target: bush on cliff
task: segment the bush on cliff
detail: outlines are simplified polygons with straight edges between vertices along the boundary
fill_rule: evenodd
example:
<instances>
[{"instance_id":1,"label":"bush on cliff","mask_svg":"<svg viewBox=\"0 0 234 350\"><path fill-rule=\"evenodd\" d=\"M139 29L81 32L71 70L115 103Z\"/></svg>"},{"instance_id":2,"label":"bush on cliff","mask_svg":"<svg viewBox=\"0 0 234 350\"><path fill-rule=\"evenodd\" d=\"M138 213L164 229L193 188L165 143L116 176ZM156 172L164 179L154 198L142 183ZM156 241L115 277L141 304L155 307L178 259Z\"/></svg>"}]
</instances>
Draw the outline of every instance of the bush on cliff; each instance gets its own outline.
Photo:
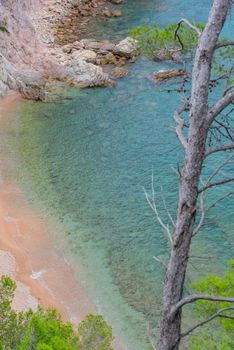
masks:
<instances>
[{"instance_id":1,"label":"bush on cliff","mask_svg":"<svg viewBox=\"0 0 234 350\"><path fill-rule=\"evenodd\" d=\"M45 310L40 306L36 312L31 311L23 312L17 312L13 310L11 306L17 284L8 277L4 275L0 281L0 350L113 350L111 344L113 340L112 329L106 322L101 315L88 315L80 324L76 331L70 322L64 322L58 312L54 309Z\"/></svg>"},{"instance_id":2,"label":"bush on cliff","mask_svg":"<svg viewBox=\"0 0 234 350\"><path fill-rule=\"evenodd\" d=\"M160 28L156 22L149 26L140 26L130 30L130 36L138 41L140 48L142 53L150 57L155 57L159 52L166 51L167 53L174 52L187 52L197 46L198 40L198 36L196 32L184 23L180 23L179 27L177 23L172 23L164 28ZM194 23L199 30L203 30L205 26L199 23Z\"/></svg>"},{"instance_id":3,"label":"bush on cliff","mask_svg":"<svg viewBox=\"0 0 234 350\"><path fill-rule=\"evenodd\" d=\"M198 324L213 317L212 321L205 323L202 327L198 327L191 338L190 350L203 350L210 349L225 350L234 349L234 305L226 302L215 302L202 300L197 302L196 303L195 312L198 318ZM229 261L227 271L223 276L211 275L193 284L192 287L197 294L219 295L233 298L234 294L234 259Z\"/></svg>"}]
</instances>

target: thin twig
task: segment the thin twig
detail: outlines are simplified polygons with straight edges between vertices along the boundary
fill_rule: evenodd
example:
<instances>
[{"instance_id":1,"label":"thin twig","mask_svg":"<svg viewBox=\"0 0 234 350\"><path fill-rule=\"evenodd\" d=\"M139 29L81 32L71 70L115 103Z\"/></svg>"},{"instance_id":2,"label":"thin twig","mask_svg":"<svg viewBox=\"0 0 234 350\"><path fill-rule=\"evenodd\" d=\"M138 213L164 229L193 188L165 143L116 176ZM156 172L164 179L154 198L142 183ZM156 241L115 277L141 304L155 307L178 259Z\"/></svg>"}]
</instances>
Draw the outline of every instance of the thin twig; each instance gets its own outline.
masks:
<instances>
[{"instance_id":1,"label":"thin twig","mask_svg":"<svg viewBox=\"0 0 234 350\"><path fill-rule=\"evenodd\" d=\"M196 26L186 19L184 18L182 18L177 24L177 26L180 26L183 22L189 27L197 33L199 37L200 37L200 36L202 33L202 31Z\"/></svg>"},{"instance_id":2,"label":"thin twig","mask_svg":"<svg viewBox=\"0 0 234 350\"><path fill-rule=\"evenodd\" d=\"M207 150L205 153L205 157L207 157L207 156L212 154L215 153L223 151L233 150L234 148L234 143L232 143L232 144L220 146L212 149Z\"/></svg>"},{"instance_id":3,"label":"thin twig","mask_svg":"<svg viewBox=\"0 0 234 350\"><path fill-rule=\"evenodd\" d=\"M176 128L176 132L177 136L185 150L187 149L187 141L183 133L184 124L184 120L182 119L180 115L186 108L185 106L182 107L176 110L173 117L174 119L177 123L178 124Z\"/></svg>"},{"instance_id":4,"label":"thin twig","mask_svg":"<svg viewBox=\"0 0 234 350\"><path fill-rule=\"evenodd\" d=\"M200 196L200 203L201 217L199 222L195 229L193 231L192 235L193 237L199 232L202 227L203 227L206 215L206 211L204 205L204 192L202 192Z\"/></svg>"},{"instance_id":5,"label":"thin twig","mask_svg":"<svg viewBox=\"0 0 234 350\"><path fill-rule=\"evenodd\" d=\"M152 197L148 194L144 187L143 188L144 193L147 201L150 207L156 216L157 219L159 223L164 230L168 238L171 245L172 245L173 242L171 233L169 228L168 225L165 224L160 215L157 208L155 199L154 180L154 176L152 171L151 186Z\"/></svg>"},{"instance_id":6,"label":"thin twig","mask_svg":"<svg viewBox=\"0 0 234 350\"><path fill-rule=\"evenodd\" d=\"M207 212L214 207L221 201L233 195L234 195L234 192L229 192L227 193L218 199L211 205L206 209L206 213Z\"/></svg>"},{"instance_id":7,"label":"thin twig","mask_svg":"<svg viewBox=\"0 0 234 350\"><path fill-rule=\"evenodd\" d=\"M205 186L198 191L198 193L201 193L212 187L221 185L229 183L234 181L234 178L228 178L221 181L219 181L212 183L210 183Z\"/></svg>"},{"instance_id":8,"label":"thin twig","mask_svg":"<svg viewBox=\"0 0 234 350\"><path fill-rule=\"evenodd\" d=\"M227 89L222 97L209 109L208 117L208 123L211 124L216 117L228 106L234 101L234 86L232 86Z\"/></svg>"},{"instance_id":9,"label":"thin twig","mask_svg":"<svg viewBox=\"0 0 234 350\"><path fill-rule=\"evenodd\" d=\"M167 265L163 262L161 258L154 256L153 259L162 265L164 269L167 269Z\"/></svg>"},{"instance_id":10,"label":"thin twig","mask_svg":"<svg viewBox=\"0 0 234 350\"><path fill-rule=\"evenodd\" d=\"M175 223L168 209L166 201L164 194L163 188L162 184L160 184L161 192L161 197L163 202L164 208L170 221L171 221L173 227L175 227Z\"/></svg>"}]
</instances>

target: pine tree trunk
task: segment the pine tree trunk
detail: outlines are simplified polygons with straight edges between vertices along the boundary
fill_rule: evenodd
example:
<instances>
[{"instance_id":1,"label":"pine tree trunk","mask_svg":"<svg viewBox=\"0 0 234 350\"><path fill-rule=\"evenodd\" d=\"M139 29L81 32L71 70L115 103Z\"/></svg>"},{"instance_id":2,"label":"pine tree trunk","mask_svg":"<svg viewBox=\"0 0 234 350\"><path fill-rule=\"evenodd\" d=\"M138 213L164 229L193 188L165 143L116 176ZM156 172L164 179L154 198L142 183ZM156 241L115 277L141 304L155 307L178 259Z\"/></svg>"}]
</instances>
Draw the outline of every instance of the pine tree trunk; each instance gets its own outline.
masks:
<instances>
[{"instance_id":1,"label":"pine tree trunk","mask_svg":"<svg viewBox=\"0 0 234 350\"><path fill-rule=\"evenodd\" d=\"M189 253L193 230L193 226L196 214L196 206L198 195L198 186L204 158L206 140L210 125L208 103L209 86L212 60L216 44L221 30L232 2L231 0L214 0L213 4L206 27L201 36L194 61L192 80L192 90L190 103L189 122L189 131L183 169L180 182L179 198L176 223L173 238L173 242L165 280L163 295L163 302L160 326L160 332L157 350L175 350L179 349L181 330L181 322L182 310L178 310L176 314L172 314L173 307L181 300L183 292L185 276L189 257Z\"/></svg>"}]
</instances>

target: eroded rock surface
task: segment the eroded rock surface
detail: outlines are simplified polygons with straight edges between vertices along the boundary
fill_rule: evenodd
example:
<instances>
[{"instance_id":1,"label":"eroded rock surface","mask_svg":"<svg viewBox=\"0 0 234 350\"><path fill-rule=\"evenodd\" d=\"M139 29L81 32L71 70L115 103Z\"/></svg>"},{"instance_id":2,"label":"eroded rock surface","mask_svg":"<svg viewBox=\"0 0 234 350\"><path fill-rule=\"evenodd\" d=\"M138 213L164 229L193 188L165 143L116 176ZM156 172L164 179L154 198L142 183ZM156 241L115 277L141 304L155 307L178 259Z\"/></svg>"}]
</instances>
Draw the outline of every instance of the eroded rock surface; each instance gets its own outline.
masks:
<instances>
[{"instance_id":1,"label":"eroded rock surface","mask_svg":"<svg viewBox=\"0 0 234 350\"><path fill-rule=\"evenodd\" d=\"M19 90L25 98L44 99L46 87L46 78L63 80L64 79L75 85L78 83L85 87L90 86L102 86L109 83L109 79L102 69L83 61L95 62L96 58L96 54L87 50L75 53L68 57L68 52L64 52L61 47L56 41L56 30L58 22L63 22L71 9L78 7L82 2L78 0L55 1L53 0L10 0L6 1L2 0L0 3L0 24L7 28L7 32L0 32L0 96L5 95L9 89Z\"/></svg>"}]
</instances>

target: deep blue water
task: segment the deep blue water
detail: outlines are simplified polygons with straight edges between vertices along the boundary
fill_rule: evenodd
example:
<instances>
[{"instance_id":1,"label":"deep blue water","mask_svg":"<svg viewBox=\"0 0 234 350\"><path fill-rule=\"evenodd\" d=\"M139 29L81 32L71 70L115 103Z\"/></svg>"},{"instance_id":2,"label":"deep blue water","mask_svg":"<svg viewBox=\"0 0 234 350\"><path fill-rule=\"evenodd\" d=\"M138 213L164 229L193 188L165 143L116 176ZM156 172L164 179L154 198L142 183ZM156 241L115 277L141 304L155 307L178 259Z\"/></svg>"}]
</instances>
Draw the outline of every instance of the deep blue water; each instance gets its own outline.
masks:
<instances>
[{"instance_id":1,"label":"deep blue water","mask_svg":"<svg viewBox=\"0 0 234 350\"><path fill-rule=\"evenodd\" d=\"M10 128L14 128L14 149L18 160L19 168L16 175L21 183L25 184L28 191L29 200L40 202L44 207L44 213L56 215L64 227L64 232L55 233L55 242L70 261L75 270L77 265L82 267L77 273L91 297L108 318L130 349L139 350L147 349L146 340L146 329L148 325L154 329L157 325L163 276L162 268L152 257L159 256L166 261L168 254L168 242L145 200L143 186L150 191L152 170L155 178L156 199L162 216L166 219L162 197L165 197L173 216L176 211L176 203L178 187L178 179L174 170L181 161L183 154L175 135L172 115L182 96L175 92L166 92L172 85L156 85L148 79L149 74L156 70L173 66L173 64L152 62L142 56L134 65L129 65L129 77L119 81L115 88L68 91L72 99L58 104L49 104L26 102ZM125 37L129 28L156 20L163 26L184 16L197 21L205 21L212 1L138 1L126 1L122 18L115 20L92 22L89 27L92 36L116 39ZM203 276L210 271L219 272L224 268L226 260L232 256L234 243L233 234L233 200L229 199L210 214L206 225L199 236L194 240L186 287L189 287L190 280ZM204 170L205 175L221 160L217 156ZM225 28L225 33L229 34L233 28L233 21ZM233 171L233 167L229 166L225 168L226 176ZM227 193L228 187L218 190L219 194ZM208 201L215 197L211 192Z\"/></svg>"}]
</instances>

